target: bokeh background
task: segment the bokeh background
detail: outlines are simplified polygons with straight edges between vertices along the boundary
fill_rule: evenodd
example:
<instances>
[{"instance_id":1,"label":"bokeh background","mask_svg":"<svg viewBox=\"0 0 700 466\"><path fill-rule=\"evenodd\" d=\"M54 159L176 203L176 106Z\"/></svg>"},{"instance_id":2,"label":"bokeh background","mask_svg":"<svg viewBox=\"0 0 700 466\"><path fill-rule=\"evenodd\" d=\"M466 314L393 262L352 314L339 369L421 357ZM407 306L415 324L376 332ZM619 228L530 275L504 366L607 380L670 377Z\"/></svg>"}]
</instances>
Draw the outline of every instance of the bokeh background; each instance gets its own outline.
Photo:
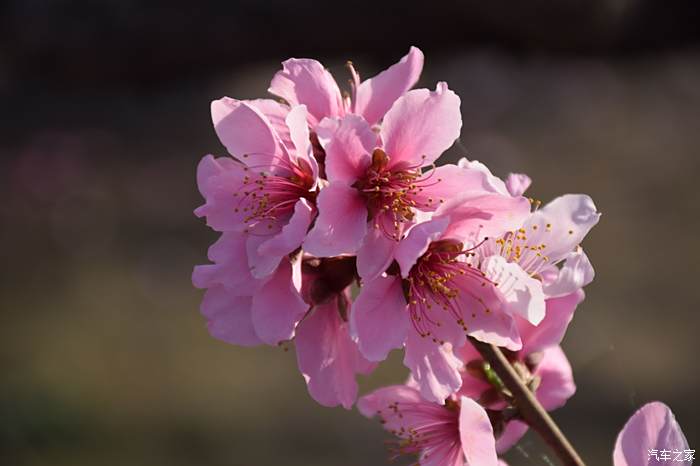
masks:
<instances>
[{"instance_id":1,"label":"bokeh background","mask_svg":"<svg viewBox=\"0 0 700 466\"><path fill-rule=\"evenodd\" d=\"M0 272L0 465L76 465L346 466L386 464L382 428L353 411L320 408L308 397L291 349L233 347L209 338L197 307L202 294L189 283L192 266L205 261L205 249L216 236L190 213L201 202L194 183L196 162L206 153L224 154L210 123L209 101L224 95L245 98L262 97L280 61L291 56L318 57L344 83L344 61L351 58L366 78L393 63L415 44L427 53L422 87L443 79L461 96L464 125L461 140L443 161L465 156L485 162L501 177L512 171L529 173L535 181L531 194L544 201L566 192L589 192L604 216L584 243L598 274L565 339L579 391L554 417L592 466L608 464L615 436L630 414L645 401L660 399L672 406L693 448L700 448L700 377L698 369L700 271L698 170L700 166L700 16L692 1L655 2L642 0L446 2L366 1L338 4L304 1L163 2L62 0L0 1L0 248L3 266ZM556 462L533 435L507 456L512 465L544 465ZM398 354L370 379L362 379L362 391L405 378Z\"/></svg>"}]
</instances>

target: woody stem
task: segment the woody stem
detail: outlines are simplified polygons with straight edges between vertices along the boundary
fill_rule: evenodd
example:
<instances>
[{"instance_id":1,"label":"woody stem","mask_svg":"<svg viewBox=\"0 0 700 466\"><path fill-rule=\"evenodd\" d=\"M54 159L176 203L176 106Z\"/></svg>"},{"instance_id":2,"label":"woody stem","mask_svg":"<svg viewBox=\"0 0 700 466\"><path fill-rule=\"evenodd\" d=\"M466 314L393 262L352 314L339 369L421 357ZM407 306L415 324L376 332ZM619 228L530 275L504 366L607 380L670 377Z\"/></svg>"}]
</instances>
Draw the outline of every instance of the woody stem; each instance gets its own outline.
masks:
<instances>
[{"instance_id":1,"label":"woody stem","mask_svg":"<svg viewBox=\"0 0 700 466\"><path fill-rule=\"evenodd\" d=\"M497 346L479 341L470 337L470 341L483 357L491 366L506 387L513 394L514 404L523 420L540 435L555 453L564 466L585 466L584 462L569 441L523 381L512 365Z\"/></svg>"}]
</instances>

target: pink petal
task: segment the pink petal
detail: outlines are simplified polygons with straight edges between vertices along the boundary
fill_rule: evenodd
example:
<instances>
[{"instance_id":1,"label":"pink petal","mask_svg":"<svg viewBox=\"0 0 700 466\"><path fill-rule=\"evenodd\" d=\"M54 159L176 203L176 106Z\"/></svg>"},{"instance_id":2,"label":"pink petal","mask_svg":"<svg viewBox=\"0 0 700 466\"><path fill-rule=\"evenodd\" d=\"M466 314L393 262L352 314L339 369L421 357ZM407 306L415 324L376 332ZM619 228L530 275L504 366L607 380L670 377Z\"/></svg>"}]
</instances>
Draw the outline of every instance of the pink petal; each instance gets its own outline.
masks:
<instances>
[{"instance_id":1,"label":"pink petal","mask_svg":"<svg viewBox=\"0 0 700 466\"><path fill-rule=\"evenodd\" d=\"M413 377L420 388L421 396L428 401L443 404L448 397L460 389L462 381L459 370L462 366L462 362L453 354L451 343L441 344L435 343L430 337L422 337L413 329L409 329L404 358L404 365L410 369Z\"/></svg>"},{"instance_id":2,"label":"pink petal","mask_svg":"<svg viewBox=\"0 0 700 466\"><path fill-rule=\"evenodd\" d=\"M247 233L246 249L249 269L251 273L255 278L262 279L271 275L277 268L282 258L282 255L267 255L260 253L260 247L268 241L273 240L279 235L281 235L282 226L278 223L273 225L273 229L269 230L262 225L256 226L251 232Z\"/></svg>"},{"instance_id":3,"label":"pink petal","mask_svg":"<svg viewBox=\"0 0 700 466\"><path fill-rule=\"evenodd\" d=\"M340 404L347 409L351 408L356 398L358 386L355 377L355 373L368 373L374 367L361 356L356 345L349 336L348 324L341 319L336 301L333 300L327 304L316 307L311 314L300 323L296 331L295 342L298 365L307 382L309 392L314 399L323 406L332 407Z\"/></svg>"},{"instance_id":4,"label":"pink petal","mask_svg":"<svg viewBox=\"0 0 700 466\"><path fill-rule=\"evenodd\" d=\"M465 158L459 159L457 164L459 168L464 168L481 172L485 177L485 188L490 191L505 195L511 195L505 184L504 181L492 174L489 168L484 164L476 160L470 161Z\"/></svg>"},{"instance_id":5,"label":"pink petal","mask_svg":"<svg viewBox=\"0 0 700 466\"><path fill-rule=\"evenodd\" d=\"M219 239L208 249L208 257L214 264L196 266L192 276L193 285L199 288L207 288L222 284L232 294L241 296L250 295L254 292L258 284L250 272L246 258L246 236L238 233L227 232L222 234Z\"/></svg>"},{"instance_id":6,"label":"pink petal","mask_svg":"<svg viewBox=\"0 0 700 466\"><path fill-rule=\"evenodd\" d=\"M492 186L485 173L480 170L460 167L452 164L448 164L429 171L415 183L425 186L413 198L417 204L417 208L426 211L434 211L445 202L456 197L463 197L467 192L474 196L498 192Z\"/></svg>"},{"instance_id":7,"label":"pink petal","mask_svg":"<svg viewBox=\"0 0 700 466\"><path fill-rule=\"evenodd\" d=\"M309 112L309 122L313 127L325 117L342 116L343 108L342 99L338 86L331 74L318 61L309 59L297 59L291 58L282 63L283 69L277 72L272 80L268 91L286 100L292 107L301 104L305 104Z\"/></svg>"},{"instance_id":8,"label":"pink petal","mask_svg":"<svg viewBox=\"0 0 700 466\"><path fill-rule=\"evenodd\" d=\"M294 333L294 327L308 309L308 305L304 302L299 291L300 283L296 281L293 275L293 265L286 260L281 262L275 273L271 276L253 296L252 307L252 319L257 334L264 343L275 345L282 341L290 339Z\"/></svg>"},{"instance_id":9,"label":"pink petal","mask_svg":"<svg viewBox=\"0 0 700 466\"><path fill-rule=\"evenodd\" d=\"M371 154L377 143L377 136L371 130L368 124L361 117L354 115L348 115L341 119L335 129L323 130L324 138L330 138L328 143L324 145L326 152L326 172L331 182L339 181L350 185L363 176L371 162ZM330 127L329 124L324 123L324 127Z\"/></svg>"},{"instance_id":10,"label":"pink petal","mask_svg":"<svg viewBox=\"0 0 700 466\"><path fill-rule=\"evenodd\" d=\"M307 123L308 113L304 105L300 105L291 109L285 119L285 125L289 131L289 138L290 142L286 143L289 150L293 147L294 160L298 166L303 167L308 166L313 174L314 180L318 180L319 170L318 163L312 153L309 128ZM312 186L312 189L316 186Z\"/></svg>"},{"instance_id":11,"label":"pink petal","mask_svg":"<svg viewBox=\"0 0 700 466\"><path fill-rule=\"evenodd\" d=\"M256 277L261 278L272 272L282 258L291 253L300 247L306 235L308 229L314 217L314 209L307 200L302 198L297 201L294 208L294 212L288 223L283 227L279 233L264 241L257 248L257 255L267 258L277 258L272 261L273 266L260 267L259 263L255 264L251 263L252 272Z\"/></svg>"},{"instance_id":12,"label":"pink petal","mask_svg":"<svg viewBox=\"0 0 700 466\"><path fill-rule=\"evenodd\" d=\"M392 349L399 348L403 345L409 325L409 318L406 308L406 301L401 286L401 280L396 277L379 277L373 280L368 281L361 287L360 292L353 305L350 317L351 333L357 340L361 353L370 361L383 361Z\"/></svg>"},{"instance_id":13,"label":"pink petal","mask_svg":"<svg viewBox=\"0 0 700 466\"><path fill-rule=\"evenodd\" d=\"M684 451L690 447L679 425L669 407L660 402L651 402L639 409L627 422L617 438L613 455L614 466L645 466L660 463L654 459L649 457L649 450L654 449L659 450L674 450ZM693 461L676 461L672 464L690 466Z\"/></svg>"},{"instance_id":14,"label":"pink petal","mask_svg":"<svg viewBox=\"0 0 700 466\"><path fill-rule=\"evenodd\" d=\"M494 285L486 281L470 279L462 282L457 300L459 309L462 309L462 317L467 329L466 333L478 340L516 351L522 349L522 343L515 320L512 316L502 310L503 302L503 297Z\"/></svg>"},{"instance_id":15,"label":"pink petal","mask_svg":"<svg viewBox=\"0 0 700 466\"><path fill-rule=\"evenodd\" d=\"M503 431L496 441L496 449L498 454L503 454L518 442L525 434L529 428L528 425L520 421L514 420L507 423ZM506 464L501 461L500 463Z\"/></svg>"},{"instance_id":16,"label":"pink petal","mask_svg":"<svg viewBox=\"0 0 700 466\"><path fill-rule=\"evenodd\" d=\"M557 346L547 348L544 352L543 358L537 366L534 373L541 378L540 384L536 391L536 396L544 408L549 411L562 407L566 402L576 392L576 387L573 378L572 368L561 347Z\"/></svg>"},{"instance_id":17,"label":"pink petal","mask_svg":"<svg viewBox=\"0 0 700 466\"><path fill-rule=\"evenodd\" d=\"M399 165L422 166L429 165L454 143L459 136L461 127L460 99L455 93L448 89L446 83L440 82L434 92L425 89L411 90L396 101L386 115L382 124L381 133L385 151L390 158L389 168Z\"/></svg>"},{"instance_id":18,"label":"pink petal","mask_svg":"<svg viewBox=\"0 0 700 466\"><path fill-rule=\"evenodd\" d=\"M495 440L492 428L491 423L486 412L478 403L471 399L466 397L462 397L461 402L459 423L460 429L460 437L465 458L465 466L498 466L498 461L495 445Z\"/></svg>"},{"instance_id":19,"label":"pink petal","mask_svg":"<svg viewBox=\"0 0 700 466\"><path fill-rule=\"evenodd\" d=\"M408 233L406 237L400 241L395 253L395 259L399 265L402 277L407 278L410 271L420 257L427 252L431 242L436 241L441 238L443 233L448 226L450 219L445 217L432 220L415 225Z\"/></svg>"},{"instance_id":20,"label":"pink petal","mask_svg":"<svg viewBox=\"0 0 700 466\"><path fill-rule=\"evenodd\" d=\"M487 278L497 284L499 290L505 299L503 310L512 314L519 315L534 325L538 325L545 317L546 305L541 282L529 276L517 263L509 262L503 257L499 255L487 257L480 266Z\"/></svg>"},{"instance_id":21,"label":"pink petal","mask_svg":"<svg viewBox=\"0 0 700 466\"><path fill-rule=\"evenodd\" d=\"M512 196L522 196L531 184L532 180L525 174L512 173L508 175L505 183L508 191Z\"/></svg>"},{"instance_id":22,"label":"pink petal","mask_svg":"<svg viewBox=\"0 0 700 466\"><path fill-rule=\"evenodd\" d=\"M527 242L532 245L545 244L546 248L544 251L548 258L549 263L556 263L568 256L576 248L593 226L598 223L600 216L591 198L586 195L568 194L555 199L544 207L534 212L525 223L523 227L527 234Z\"/></svg>"},{"instance_id":23,"label":"pink petal","mask_svg":"<svg viewBox=\"0 0 700 466\"><path fill-rule=\"evenodd\" d=\"M339 183L332 183L322 189L317 199L317 205L319 212L314 226L308 234L303 246L305 251L318 257L327 257L345 254L354 254L360 247L367 230L367 211L364 200L360 194L355 188Z\"/></svg>"},{"instance_id":24,"label":"pink petal","mask_svg":"<svg viewBox=\"0 0 700 466\"><path fill-rule=\"evenodd\" d=\"M400 61L381 73L361 83L356 91L354 106L354 113L361 115L371 124L378 123L397 99L414 86L420 76L423 67L424 57L422 52L416 47L411 47L408 53Z\"/></svg>"},{"instance_id":25,"label":"pink petal","mask_svg":"<svg viewBox=\"0 0 700 466\"><path fill-rule=\"evenodd\" d=\"M246 102L228 98L212 101L211 109L215 130L219 138L230 154L248 165L259 166L271 166L278 157L286 157L286 152L279 139L273 130L270 122L257 108Z\"/></svg>"},{"instance_id":26,"label":"pink petal","mask_svg":"<svg viewBox=\"0 0 700 466\"><path fill-rule=\"evenodd\" d=\"M519 321L519 332L523 341L523 350L524 354L528 354L543 350L549 347L558 345L562 340L565 334L567 328L573 317L574 312L578 304L584 299L585 295L582 290L576 292L566 296L546 300L546 316L538 326L534 326L526 321Z\"/></svg>"},{"instance_id":27,"label":"pink petal","mask_svg":"<svg viewBox=\"0 0 700 466\"><path fill-rule=\"evenodd\" d=\"M232 344L243 346L254 346L262 343L254 331L251 315L252 298L248 296L238 296L228 291L222 286L214 286L205 293L200 309L202 314L207 318L209 332L213 337Z\"/></svg>"},{"instance_id":28,"label":"pink petal","mask_svg":"<svg viewBox=\"0 0 700 466\"><path fill-rule=\"evenodd\" d=\"M563 265L552 282L548 283L544 286L544 292L549 297L555 297L567 295L576 291L591 283L595 275L594 270L588 258L582 248L579 247L567 256Z\"/></svg>"},{"instance_id":29,"label":"pink petal","mask_svg":"<svg viewBox=\"0 0 700 466\"><path fill-rule=\"evenodd\" d=\"M386 270L394 259L394 254L397 247L400 243L387 237L385 233L379 228L370 227L365 237L362 245L357 254L357 268L359 276L366 281L376 278Z\"/></svg>"},{"instance_id":30,"label":"pink petal","mask_svg":"<svg viewBox=\"0 0 700 466\"><path fill-rule=\"evenodd\" d=\"M247 227L244 221L246 214L242 209L236 211L241 199L234 196L242 189L246 166L228 157L215 158L208 154L200 162L197 169L197 177L199 190L205 199L205 204L197 208L194 212L197 217L206 217L208 226L217 231L244 231Z\"/></svg>"},{"instance_id":31,"label":"pink petal","mask_svg":"<svg viewBox=\"0 0 700 466\"><path fill-rule=\"evenodd\" d=\"M256 99L252 100L244 100L247 104L255 108L267 118L273 131L288 149L291 149L293 145L291 141L290 128L288 127L286 119L290 111L290 107L272 99Z\"/></svg>"},{"instance_id":32,"label":"pink petal","mask_svg":"<svg viewBox=\"0 0 700 466\"><path fill-rule=\"evenodd\" d=\"M450 225L442 237L457 239L475 244L487 237L498 237L508 231L514 230L520 227L528 216L530 211L530 204L528 200L522 197L518 198L496 194L481 195L474 197L470 194L447 201L436 212L434 218L449 216Z\"/></svg>"}]
</instances>

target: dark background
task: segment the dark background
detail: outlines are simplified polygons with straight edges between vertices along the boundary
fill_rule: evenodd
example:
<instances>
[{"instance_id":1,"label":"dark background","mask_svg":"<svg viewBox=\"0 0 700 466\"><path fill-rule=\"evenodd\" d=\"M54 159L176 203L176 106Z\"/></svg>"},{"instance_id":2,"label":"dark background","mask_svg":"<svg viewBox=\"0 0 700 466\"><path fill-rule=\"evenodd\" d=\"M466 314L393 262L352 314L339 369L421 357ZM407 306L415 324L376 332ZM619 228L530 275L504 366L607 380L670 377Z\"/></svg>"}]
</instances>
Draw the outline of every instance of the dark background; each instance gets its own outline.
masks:
<instances>
[{"instance_id":1,"label":"dark background","mask_svg":"<svg viewBox=\"0 0 700 466\"><path fill-rule=\"evenodd\" d=\"M647 400L664 400L675 412L693 449L700 445L700 378L697 368L700 291L698 182L700 130L700 16L692 1L599 0L595 1L313 2L255 1L146 3L133 1L0 1L0 235L3 267L0 273L0 465L241 465L338 466L386 464L381 426L349 411L321 408L309 398L292 353L273 348L241 349L210 339L197 309L201 295L189 282L192 265L204 262L206 247L216 236L190 213L201 201L194 184L195 165L204 153L224 153L211 127L208 102L223 95L241 98L262 97L280 61L291 56L320 58L342 83L347 79L342 63L351 58L365 78L388 66L417 44L427 55L421 87L443 79L462 97L463 139L442 161L465 156L485 162L499 175L518 170L535 178L531 194L544 201L566 192L587 192L604 215L584 244L598 272L565 340L580 391L554 416L591 465L608 464L615 436L630 414ZM507 457L512 465L542 465L555 461L533 435ZM405 373L396 354L373 378L362 381L362 390L403 380Z\"/></svg>"}]
</instances>

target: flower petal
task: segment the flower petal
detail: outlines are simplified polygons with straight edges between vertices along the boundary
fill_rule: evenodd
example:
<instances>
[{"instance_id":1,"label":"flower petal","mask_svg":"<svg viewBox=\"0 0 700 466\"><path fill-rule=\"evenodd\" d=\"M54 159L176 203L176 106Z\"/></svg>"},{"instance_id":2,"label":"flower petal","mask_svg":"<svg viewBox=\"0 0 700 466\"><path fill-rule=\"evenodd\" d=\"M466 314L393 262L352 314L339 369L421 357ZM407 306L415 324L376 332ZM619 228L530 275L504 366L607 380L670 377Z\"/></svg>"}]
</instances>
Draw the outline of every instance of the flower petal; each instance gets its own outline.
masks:
<instances>
[{"instance_id":1,"label":"flower petal","mask_svg":"<svg viewBox=\"0 0 700 466\"><path fill-rule=\"evenodd\" d=\"M278 258L277 263L283 257L291 253L301 246L314 216L314 209L307 200L302 198L297 201L294 208L294 212L288 223L282 228L280 232L271 238L264 241L257 249L257 254L265 257ZM272 272L272 270L260 270L260 266L252 269L253 274L260 278L265 276Z\"/></svg>"},{"instance_id":2,"label":"flower petal","mask_svg":"<svg viewBox=\"0 0 700 466\"><path fill-rule=\"evenodd\" d=\"M511 314L517 314L524 318L533 325L537 325L545 318L546 304L541 282L529 276L517 263L509 262L501 255L487 257L480 266L487 278L496 284L499 290L505 299L503 309Z\"/></svg>"},{"instance_id":3,"label":"flower petal","mask_svg":"<svg viewBox=\"0 0 700 466\"><path fill-rule=\"evenodd\" d=\"M486 280L477 280L467 277L459 283L460 292L457 298L457 304L462 313L462 319L466 329L466 334L484 342L507 348L513 351L519 351L522 347L522 343L515 320L512 316L502 309L504 298L495 286Z\"/></svg>"},{"instance_id":4,"label":"flower petal","mask_svg":"<svg viewBox=\"0 0 700 466\"><path fill-rule=\"evenodd\" d=\"M308 234L302 248L307 252L318 257L327 257L345 254L354 254L360 247L367 230L367 211L364 200L358 191L354 188L341 183L332 183L322 189L317 199L317 205L319 212L314 226Z\"/></svg>"},{"instance_id":5,"label":"flower petal","mask_svg":"<svg viewBox=\"0 0 700 466\"><path fill-rule=\"evenodd\" d=\"M310 59L299 59L291 58L282 63L283 69L277 72L272 80L268 91L286 100L292 107L301 104L307 105L309 113L309 122L313 127L325 117L340 116L343 109L341 94L336 82L330 73L318 61Z\"/></svg>"},{"instance_id":6,"label":"flower petal","mask_svg":"<svg viewBox=\"0 0 700 466\"><path fill-rule=\"evenodd\" d=\"M508 192L513 196L522 196L532 183L532 180L526 174L510 173L505 182Z\"/></svg>"},{"instance_id":7,"label":"flower petal","mask_svg":"<svg viewBox=\"0 0 700 466\"><path fill-rule=\"evenodd\" d=\"M361 115L372 125L380 121L396 100L414 86L421 74L424 60L423 52L415 47L411 47L408 53L400 61L381 73L361 83L356 91L354 106L354 113Z\"/></svg>"},{"instance_id":8,"label":"flower petal","mask_svg":"<svg viewBox=\"0 0 700 466\"><path fill-rule=\"evenodd\" d=\"M498 460L496 452L494 435L490 420L485 410L475 401L466 397L461 397L460 406L459 428L462 447L465 458L465 466L498 466Z\"/></svg>"},{"instance_id":9,"label":"flower petal","mask_svg":"<svg viewBox=\"0 0 700 466\"><path fill-rule=\"evenodd\" d=\"M255 332L252 321L251 314L252 298L248 296L238 296L228 291L222 286L215 286L208 289L204 296L200 309L202 314L207 318L207 325L209 332L213 337L231 344L243 346L254 346L262 343Z\"/></svg>"},{"instance_id":10,"label":"flower petal","mask_svg":"<svg viewBox=\"0 0 700 466\"><path fill-rule=\"evenodd\" d=\"M571 252L566 258L554 281L545 284L544 289L545 294L549 297L557 297L566 295L574 292L591 283L595 275L594 269L585 253L581 247L577 247L575 251Z\"/></svg>"},{"instance_id":11,"label":"flower petal","mask_svg":"<svg viewBox=\"0 0 700 466\"><path fill-rule=\"evenodd\" d=\"M206 217L208 226L217 231L244 231L247 227L244 220L247 214L241 209L237 208L240 203L240 198L235 197L243 185L245 173L245 166L229 157L215 158L208 154L200 162L197 169L197 178L199 190L205 199L205 203L193 211L197 217Z\"/></svg>"},{"instance_id":12,"label":"flower petal","mask_svg":"<svg viewBox=\"0 0 700 466\"><path fill-rule=\"evenodd\" d=\"M381 134L385 151L390 158L389 168L400 165L423 166L431 164L446 150L450 147L459 136L461 127L460 99L454 92L448 89L446 83L439 82L434 93L424 88L410 91L396 101L386 115L382 123Z\"/></svg>"},{"instance_id":13,"label":"flower petal","mask_svg":"<svg viewBox=\"0 0 700 466\"><path fill-rule=\"evenodd\" d=\"M404 360L404 365L410 369L413 377L420 388L421 396L428 401L443 404L448 397L460 389L462 382L459 370L463 364L453 353L451 343L438 344L428 337L422 337L413 329L409 329L406 344Z\"/></svg>"},{"instance_id":14,"label":"flower petal","mask_svg":"<svg viewBox=\"0 0 700 466\"><path fill-rule=\"evenodd\" d=\"M444 217L427 221L414 226L408 233L404 239L400 241L395 253L395 259L399 265L402 277L407 278L411 269L422 255L428 250L430 243L439 239L447 228L450 221L449 217Z\"/></svg>"},{"instance_id":15,"label":"flower petal","mask_svg":"<svg viewBox=\"0 0 700 466\"><path fill-rule=\"evenodd\" d=\"M535 326L523 320L518 321L519 332L523 341L523 353L528 354L543 350L549 347L558 345L562 340L565 334L567 328L572 319L577 306L585 297L584 291L579 290L571 294L557 298L546 299L546 313L545 317L539 325Z\"/></svg>"},{"instance_id":16,"label":"flower petal","mask_svg":"<svg viewBox=\"0 0 700 466\"><path fill-rule=\"evenodd\" d=\"M364 175L371 162L371 154L377 143L377 136L371 130L366 121L357 115L347 115L339 121L337 126L333 129L331 123L325 123L321 132L324 140L330 138L324 147L326 152L326 171L329 181L351 184Z\"/></svg>"},{"instance_id":17,"label":"flower petal","mask_svg":"<svg viewBox=\"0 0 700 466\"><path fill-rule=\"evenodd\" d=\"M247 165L261 166L271 166L279 157L286 157L286 152L279 139L272 128L270 121L256 108L247 102L229 98L222 98L211 103L211 112L215 130L220 140L229 153Z\"/></svg>"},{"instance_id":18,"label":"flower petal","mask_svg":"<svg viewBox=\"0 0 700 466\"><path fill-rule=\"evenodd\" d=\"M375 228L371 227L366 234L362 245L357 254L357 270L359 275L363 280L368 281L378 277L388 268L394 259L394 255L397 247L400 243L387 237L385 233L379 228Z\"/></svg>"},{"instance_id":19,"label":"flower petal","mask_svg":"<svg viewBox=\"0 0 700 466\"><path fill-rule=\"evenodd\" d=\"M350 317L351 333L356 339L362 354L370 361L383 361L392 349L399 348L403 345L409 326L409 319L406 307L406 301L401 286L401 279L393 277L379 277L364 284L361 288L358 296L353 304Z\"/></svg>"},{"instance_id":20,"label":"flower petal","mask_svg":"<svg viewBox=\"0 0 700 466\"><path fill-rule=\"evenodd\" d=\"M536 391L536 397L547 411L553 410L563 406L566 402L576 392L576 388L573 378L572 369L569 362L560 346L554 346L546 349L543 354L543 358L536 367L534 374L540 377L541 381Z\"/></svg>"},{"instance_id":21,"label":"flower petal","mask_svg":"<svg viewBox=\"0 0 700 466\"><path fill-rule=\"evenodd\" d=\"M485 173L479 170L464 168L451 164L447 164L426 173L416 184L423 185L422 189L412 197L418 209L428 211L434 211L448 200L457 197L463 197L465 193L469 193L473 196L483 195L497 192L491 185Z\"/></svg>"},{"instance_id":22,"label":"flower petal","mask_svg":"<svg viewBox=\"0 0 700 466\"><path fill-rule=\"evenodd\" d=\"M316 307L297 327L295 341L298 365L307 383L309 392L314 399L323 406L332 407L341 405L347 409L351 408L356 399L358 387L355 378L356 373L369 373L375 366L365 360L359 352L356 344L350 339L348 324L342 320L335 299L327 303Z\"/></svg>"},{"instance_id":23,"label":"flower petal","mask_svg":"<svg viewBox=\"0 0 700 466\"><path fill-rule=\"evenodd\" d=\"M502 179L492 174L489 168L481 162L477 160L471 161L464 157L459 159L457 163L458 167L482 172L485 177L485 188L490 191L505 195L511 195Z\"/></svg>"},{"instance_id":24,"label":"flower petal","mask_svg":"<svg viewBox=\"0 0 700 466\"><path fill-rule=\"evenodd\" d=\"M288 106L272 99L255 99L243 101L255 108L266 117L269 122L272 129L277 136L288 149L292 149L293 145L289 128L287 124L287 117L290 111Z\"/></svg>"},{"instance_id":25,"label":"flower petal","mask_svg":"<svg viewBox=\"0 0 700 466\"><path fill-rule=\"evenodd\" d=\"M549 263L556 263L568 256L576 248L593 226L598 223L600 216L590 196L579 194L568 194L557 198L542 208L532 213L523 226L527 236L527 243L531 245L546 244L545 252Z\"/></svg>"},{"instance_id":26,"label":"flower petal","mask_svg":"<svg viewBox=\"0 0 700 466\"><path fill-rule=\"evenodd\" d=\"M275 345L282 341L290 339L294 334L294 327L308 309L308 305L304 302L299 291L300 285L295 278L295 272L291 263L286 260L281 262L278 268L254 295L252 303L252 319L257 334L264 343ZM298 267L298 263L294 267Z\"/></svg>"},{"instance_id":27,"label":"flower petal","mask_svg":"<svg viewBox=\"0 0 700 466\"><path fill-rule=\"evenodd\" d=\"M256 289L258 283L250 272L247 261L246 244L246 235L229 232L222 234L219 238L208 250L208 258L215 264L200 265L195 267L192 276L193 285L198 288L208 288L218 285L222 285L231 293L238 296L251 295Z\"/></svg>"},{"instance_id":28,"label":"flower petal","mask_svg":"<svg viewBox=\"0 0 700 466\"><path fill-rule=\"evenodd\" d=\"M316 165L311 152L310 134L307 122L307 113L306 106L299 105L292 108L286 117L285 121L286 125L289 129L289 136L291 144L293 147L296 158L302 160L311 167Z\"/></svg>"},{"instance_id":29,"label":"flower petal","mask_svg":"<svg viewBox=\"0 0 700 466\"><path fill-rule=\"evenodd\" d=\"M507 231L511 231L520 227L528 216L530 211L530 204L527 199L520 197L514 197L497 194L490 194L474 196L469 194L451 199L444 204L435 212L434 219L449 215L450 225L443 235L444 238L453 238L476 245L486 237L499 237Z\"/></svg>"},{"instance_id":30,"label":"flower petal","mask_svg":"<svg viewBox=\"0 0 700 466\"><path fill-rule=\"evenodd\" d=\"M496 449L498 454L503 454L518 442L525 434L529 429L528 425L523 422L517 420L513 420L507 423L503 431L496 441ZM506 464L502 462L499 462L499 465Z\"/></svg>"},{"instance_id":31,"label":"flower petal","mask_svg":"<svg viewBox=\"0 0 700 466\"><path fill-rule=\"evenodd\" d=\"M618 436L613 454L614 466L644 466L657 463L649 457L649 450L653 449L662 450L678 450L683 451L688 449L688 443L679 425L669 407L659 401L646 404L636 412L628 421ZM681 465L690 466L693 462L689 460L676 462Z\"/></svg>"}]
</instances>

